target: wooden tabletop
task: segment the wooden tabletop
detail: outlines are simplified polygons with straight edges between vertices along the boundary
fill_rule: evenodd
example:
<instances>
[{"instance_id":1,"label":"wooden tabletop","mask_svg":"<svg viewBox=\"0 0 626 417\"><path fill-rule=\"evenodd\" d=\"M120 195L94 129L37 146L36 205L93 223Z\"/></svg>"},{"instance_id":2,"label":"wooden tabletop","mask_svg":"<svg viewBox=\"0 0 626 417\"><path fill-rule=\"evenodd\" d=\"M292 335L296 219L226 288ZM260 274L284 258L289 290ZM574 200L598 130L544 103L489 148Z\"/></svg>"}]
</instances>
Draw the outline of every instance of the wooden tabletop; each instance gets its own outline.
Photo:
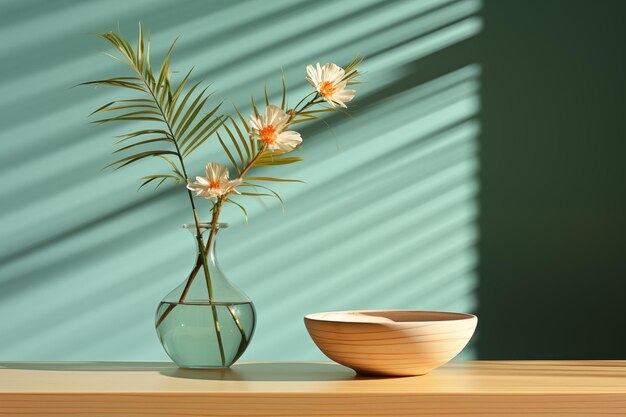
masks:
<instances>
[{"instance_id":1,"label":"wooden tabletop","mask_svg":"<svg viewBox=\"0 0 626 417\"><path fill-rule=\"evenodd\" d=\"M64 415L245 416L410 416L433 415L443 416L480 415L498 416L549 415L626 415L626 361L477 361L473 362L453 362L424 376L393 378L359 377L352 370L330 363L241 363L227 370L182 370L169 363L122 363L104 362L56 363L8 362L0 363L0 415Z\"/></svg>"}]
</instances>

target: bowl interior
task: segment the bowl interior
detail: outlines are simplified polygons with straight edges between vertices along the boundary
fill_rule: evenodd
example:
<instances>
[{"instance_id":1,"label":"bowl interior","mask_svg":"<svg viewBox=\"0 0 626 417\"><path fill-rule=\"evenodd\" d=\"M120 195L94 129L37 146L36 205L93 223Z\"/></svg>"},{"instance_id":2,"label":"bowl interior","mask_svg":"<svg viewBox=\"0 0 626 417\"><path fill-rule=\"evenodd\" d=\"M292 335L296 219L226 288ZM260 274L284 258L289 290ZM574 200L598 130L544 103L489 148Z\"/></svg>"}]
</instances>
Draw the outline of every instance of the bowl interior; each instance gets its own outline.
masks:
<instances>
[{"instance_id":1,"label":"bowl interior","mask_svg":"<svg viewBox=\"0 0 626 417\"><path fill-rule=\"evenodd\" d=\"M354 323L412 323L442 321L452 321L472 319L476 317L470 314L445 312L425 311L393 310L359 310L355 311L344 311L316 313L305 316L306 319L320 321Z\"/></svg>"}]
</instances>

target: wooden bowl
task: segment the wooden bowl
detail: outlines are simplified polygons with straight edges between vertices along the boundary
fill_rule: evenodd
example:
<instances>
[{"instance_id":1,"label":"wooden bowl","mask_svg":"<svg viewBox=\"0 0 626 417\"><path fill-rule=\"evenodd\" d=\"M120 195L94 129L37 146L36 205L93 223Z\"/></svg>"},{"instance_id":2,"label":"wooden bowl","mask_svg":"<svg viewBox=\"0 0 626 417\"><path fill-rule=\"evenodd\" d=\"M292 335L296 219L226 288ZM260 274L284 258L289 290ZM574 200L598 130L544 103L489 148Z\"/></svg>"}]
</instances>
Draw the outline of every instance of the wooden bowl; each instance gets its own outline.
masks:
<instances>
[{"instance_id":1,"label":"wooden bowl","mask_svg":"<svg viewBox=\"0 0 626 417\"><path fill-rule=\"evenodd\" d=\"M363 375L412 376L425 374L451 360L465 347L474 333L477 323L477 317L470 314L424 311L382 310L365 310L316 313L305 316L305 325L314 342L326 356L338 363L351 368Z\"/></svg>"}]
</instances>

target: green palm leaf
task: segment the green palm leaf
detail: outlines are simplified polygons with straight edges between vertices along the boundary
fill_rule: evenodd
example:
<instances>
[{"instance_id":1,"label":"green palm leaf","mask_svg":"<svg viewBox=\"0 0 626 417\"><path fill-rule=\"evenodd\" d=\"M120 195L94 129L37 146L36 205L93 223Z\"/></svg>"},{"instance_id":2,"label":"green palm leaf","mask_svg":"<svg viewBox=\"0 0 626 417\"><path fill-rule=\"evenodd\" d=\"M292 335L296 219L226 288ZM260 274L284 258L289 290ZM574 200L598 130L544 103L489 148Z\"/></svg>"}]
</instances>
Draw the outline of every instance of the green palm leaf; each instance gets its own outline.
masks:
<instances>
[{"instance_id":1,"label":"green palm leaf","mask_svg":"<svg viewBox=\"0 0 626 417\"><path fill-rule=\"evenodd\" d=\"M180 178L174 175L166 174L157 174L155 175L151 175L142 177L143 181L144 180L138 189L140 189L152 182L160 179L160 180L155 187L155 191L165 180L170 179L175 180L173 181L177 183L182 182Z\"/></svg>"},{"instance_id":2,"label":"green palm leaf","mask_svg":"<svg viewBox=\"0 0 626 417\"><path fill-rule=\"evenodd\" d=\"M248 160L250 159L250 155L247 155L247 159L244 159L244 156L241 150L242 146L239 146L238 140L233 134L226 124L223 125L223 126L231 140L233 144L240 159L242 168L246 165Z\"/></svg>"},{"instance_id":3,"label":"green palm leaf","mask_svg":"<svg viewBox=\"0 0 626 417\"><path fill-rule=\"evenodd\" d=\"M255 154L255 149L253 149L253 144L254 140L248 136L243 134L239 127L233 118L229 116L229 118L237 136L242 144L245 150L248 159L252 159L254 152Z\"/></svg>"},{"instance_id":4,"label":"green palm leaf","mask_svg":"<svg viewBox=\"0 0 626 417\"><path fill-rule=\"evenodd\" d=\"M177 101L181 94L191 75L193 68L188 71L188 72L180 83L179 85L173 93L171 98L168 103L166 107L167 113L169 118L171 118L174 107L175 108Z\"/></svg>"},{"instance_id":5,"label":"green palm leaf","mask_svg":"<svg viewBox=\"0 0 626 417\"><path fill-rule=\"evenodd\" d=\"M230 150L223 140L222 139L218 131L217 134L218 140L223 149L231 162L236 169L239 175L241 174L241 169L232 154Z\"/></svg>"},{"instance_id":6,"label":"green palm leaf","mask_svg":"<svg viewBox=\"0 0 626 417\"><path fill-rule=\"evenodd\" d=\"M123 157L108 165L117 169L130 165L150 157L158 157L165 160L172 168L173 174L159 174L146 176L140 188L153 181L160 181L157 187L166 180L186 181L187 176L184 160L212 136L225 120L217 113L222 103L213 106L205 115L202 110L210 98L212 93L207 93L208 87L196 92L201 83L197 83L185 93L186 86L190 78L193 69L188 71L172 92L170 67L171 57L176 44L176 40L171 44L155 77L150 60L150 38L139 25L139 30L136 48L124 37L112 32L97 35L110 44L117 52L118 56L107 54L115 59L126 64L132 71L132 76L122 76L82 83L82 85L103 85L142 92L143 97L113 101L105 104L89 115L108 115L92 122L97 124L140 121L150 123L155 126L129 132L119 136L118 144L125 143L116 149L114 153L121 153L133 150L133 154ZM149 149L157 143L170 145L169 149Z\"/></svg>"},{"instance_id":7,"label":"green palm leaf","mask_svg":"<svg viewBox=\"0 0 626 417\"><path fill-rule=\"evenodd\" d=\"M209 99L210 95L206 97L204 95L208 87L206 87L197 95L195 99L189 107L184 113L182 118L176 129L176 135L179 136L183 134L200 111L202 107L206 102Z\"/></svg>"},{"instance_id":8,"label":"green palm leaf","mask_svg":"<svg viewBox=\"0 0 626 417\"><path fill-rule=\"evenodd\" d=\"M230 203L240 208L245 218L246 223L248 223L248 216L247 211L244 206L236 202L229 198L230 199L226 199L225 202Z\"/></svg>"},{"instance_id":9,"label":"green palm leaf","mask_svg":"<svg viewBox=\"0 0 626 417\"><path fill-rule=\"evenodd\" d=\"M273 153L266 153L260 157L256 160L253 166L257 167L264 166L273 166L284 165L298 162L304 159L300 157L280 157Z\"/></svg>"},{"instance_id":10,"label":"green palm leaf","mask_svg":"<svg viewBox=\"0 0 626 417\"><path fill-rule=\"evenodd\" d=\"M186 134L182 138L180 142L180 147L184 146L189 143L194 143L194 140L196 140L203 136L210 128L212 125L212 123L221 122L221 117L214 118L214 116L220 107L221 107L222 103L218 104L198 122L194 124L196 125ZM194 137L197 132L198 135ZM198 134L199 129L200 131Z\"/></svg>"},{"instance_id":11,"label":"green palm leaf","mask_svg":"<svg viewBox=\"0 0 626 417\"><path fill-rule=\"evenodd\" d=\"M257 152L257 145L255 140L250 136L248 132L250 132L250 128L245 119L237 107L234 103L232 103L234 111L235 111L243 127L243 131L248 135L248 142L250 145L250 153L254 156ZM237 123L233 119L233 123L235 126L237 131L240 138L245 138L241 130L237 127Z\"/></svg>"},{"instance_id":12,"label":"green palm leaf","mask_svg":"<svg viewBox=\"0 0 626 417\"><path fill-rule=\"evenodd\" d=\"M286 98L286 89L287 91L286 84L285 75L283 70L281 68L282 86L282 92L281 105L281 109L286 112L286 105L287 107Z\"/></svg>"},{"instance_id":13,"label":"green palm leaf","mask_svg":"<svg viewBox=\"0 0 626 417\"><path fill-rule=\"evenodd\" d=\"M216 118L206 125L202 131L193 139L189 143L183 150L183 156L186 157L194 151L200 146L215 133L217 132L217 130L223 122L223 118Z\"/></svg>"},{"instance_id":14,"label":"green palm leaf","mask_svg":"<svg viewBox=\"0 0 626 417\"><path fill-rule=\"evenodd\" d=\"M162 136L167 137L171 140L173 140L172 136L168 131L161 129L145 129L117 136L120 138L116 143L118 144L125 141L145 135L158 135Z\"/></svg>"},{"instance_id":15,"label":"green palm leaf","mask_svg":"<svg viewBox=\"0 0 626 417\"><path fill-rule=\"evenodd\" d=\"M172 141L170 138L166 137L160 137L153 139L149 139L134 143L131 144L118 149L114 151L114 154L117 153L139 146L145 145L150 143L163 142L167 142L171 143Z\"/></svg>"},{"instance_id":16,"label":"green palm leaf","mask_svg":"<svg viewBox=\"0 0 626 417\"><path fill-rule=\"evenodd\" d=\"M295 179L286 179L271 177L246 177L246 180L251 181L261 181L282 182L295 182L304 183L304 181Z\"/></svg>"},{"instance_id":17,"label":"green palm leaf","mask_svg":"<svg viewBox=\"0 0 626 417\"><path fill-rule=\"evenodd\" d=\"M263 194L263 195L275 197L279 202L284 213L285 206L283 200L277 192L270 188L262 185L250 183L246 181L240 186L247 187L260 188L265 190L271 193L271 195Z\"/></svg>"}]
</instances>

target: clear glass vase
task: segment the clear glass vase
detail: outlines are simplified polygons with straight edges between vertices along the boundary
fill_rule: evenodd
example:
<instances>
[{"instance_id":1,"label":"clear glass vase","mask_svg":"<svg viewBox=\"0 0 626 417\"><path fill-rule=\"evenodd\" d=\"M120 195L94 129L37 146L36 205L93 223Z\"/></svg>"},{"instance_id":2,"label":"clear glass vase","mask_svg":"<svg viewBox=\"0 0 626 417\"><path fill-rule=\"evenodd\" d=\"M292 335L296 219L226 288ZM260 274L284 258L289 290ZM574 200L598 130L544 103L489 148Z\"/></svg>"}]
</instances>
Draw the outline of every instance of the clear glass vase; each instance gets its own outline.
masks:
<instances>
[{"instance_id":1,"label":"clear glass vase","mask_svg":"<svg viewBox=\"0 0 626 417\"><path fill-rule=\"evenodd\" d=\"M227 279L221 270L215 252L218 231L226 228L227 224L219 224L213 238L209 239L211 224L201 224L199 236L195 224L185 224L184 228L189 230L193 235L197 252L195 265L183 283L166 295L159 305L156 315L156 330L163 347L171 359L181 368L225 368L233 364L243 353L249 344L254 332L256 321L256 315L254 305L246 294Z\"/></svg>"}]
</instances>

